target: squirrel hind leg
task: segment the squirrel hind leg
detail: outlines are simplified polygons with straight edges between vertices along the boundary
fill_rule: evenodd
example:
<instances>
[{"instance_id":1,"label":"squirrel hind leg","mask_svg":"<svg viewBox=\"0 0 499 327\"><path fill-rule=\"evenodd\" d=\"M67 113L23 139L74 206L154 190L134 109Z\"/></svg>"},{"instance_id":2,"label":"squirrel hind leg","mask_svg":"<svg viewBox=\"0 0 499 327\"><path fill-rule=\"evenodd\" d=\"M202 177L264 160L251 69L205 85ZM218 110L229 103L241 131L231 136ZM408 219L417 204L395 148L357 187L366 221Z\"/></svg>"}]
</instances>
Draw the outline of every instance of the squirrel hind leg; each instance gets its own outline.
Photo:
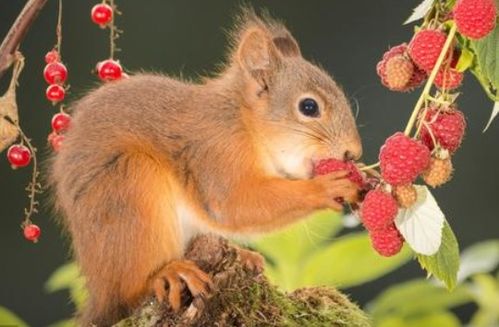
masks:
<instances>
[{"instance_id":1,"label":"squirrel hind leg","mask_svg":"<svg viewBox=\"0 0 499 327\"><path fill-rule=\"evenodd\" d=\"M182 304L182 294L186 286L193 298L199 297L203 299L207 297L213 289L213 284L210 277L196 266L194 262L187 260L173 260L151 277L150 286L157 299L160 303L168 302L173 311L178 312Z\"/></svg>"},{"instance_id":2,"label":"squirrel hind leg","mask_svg":"<svg viewBox=\"0 0 499 327\"><path fill-rule=\"evenodd\" d=\"M65 208L67 223L73 239L74 251L90 294L88 305L82 314L82 320L85 326L95 323L106 326L116 322L138 306L148 294L148 280L153 273L170 261L181 258L183 254L180 225L175 211L174 199L167 167L155 158L139 153L125 153L95 176L84 191L79 192L78 200Z\"/></svg>"}]
</instances>

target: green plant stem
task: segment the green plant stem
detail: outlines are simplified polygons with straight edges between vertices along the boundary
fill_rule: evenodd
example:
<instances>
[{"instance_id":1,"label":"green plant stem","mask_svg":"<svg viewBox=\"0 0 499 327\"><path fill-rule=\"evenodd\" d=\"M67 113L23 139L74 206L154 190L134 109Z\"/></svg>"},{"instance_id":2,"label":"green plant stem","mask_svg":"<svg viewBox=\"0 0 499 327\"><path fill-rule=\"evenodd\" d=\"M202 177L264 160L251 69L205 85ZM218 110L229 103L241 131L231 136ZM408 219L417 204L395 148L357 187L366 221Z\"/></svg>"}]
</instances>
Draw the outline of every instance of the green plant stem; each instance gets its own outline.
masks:
<instances>
[{"instance_id":1,"label":"green plant stem","mask_svg":"<svg viewBox=\"0 0 499 327\"><path fill-rule=\"evenodd\" d=\"M429 95L434 81L439 70L444 60L456 33L456 25L452 23L452 26L447 37L446 41L434 67L416 104L405 129L404 132L405 135L409 136L411 131L415 124L419 113L424 102Z\"/></svg>"}]
</instances>

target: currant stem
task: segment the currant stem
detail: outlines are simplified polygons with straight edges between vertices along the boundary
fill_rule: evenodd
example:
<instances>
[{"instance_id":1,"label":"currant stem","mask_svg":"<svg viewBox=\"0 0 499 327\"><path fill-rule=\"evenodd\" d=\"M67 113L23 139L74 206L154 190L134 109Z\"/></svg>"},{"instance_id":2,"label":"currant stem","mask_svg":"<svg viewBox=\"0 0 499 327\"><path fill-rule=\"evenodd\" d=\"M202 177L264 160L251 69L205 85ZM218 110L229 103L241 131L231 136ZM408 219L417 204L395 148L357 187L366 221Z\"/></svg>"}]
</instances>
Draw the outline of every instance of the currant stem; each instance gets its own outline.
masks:
<instances>
[{"instance_id":1,"label":"currant stem","mask_svg":"<svg viewBox=\"0 0 499 327\"><path fill-rule=\"evenodd\" d=\"M452 24L451 28L447 37L446 41L434 67L426 83L422 93L419 98L414 108L404 132L405 135L409 136L412 130L417 119L419 113L424 102L428 97L432 87L433 83L450 47L455 36L457 28L456 24Z\"/></svg>"},{"instance_id":2,"label":"currant stem","mask_svg":"<svg viewBox=\"0 0 499 327\"><path fill-rule=\"evenodd\" d=\"M115 37L116 39L115 32L116 32L115 27L114 20L115 22L115 11L116 13L115 7L114 0L110 0L109 2L112 9L113 9L113 13L111 19L110 26L109 24L110 34L110 59L114 59L115 47L116 47L115 42Z\"/></svg>"},{"instance_id":3,"label":"currant stem","mask_svg":"<svg viewBox=\"0 0 499 327\"><path fill-rule=\"evenodd\" d=\"M56 31L57 41L56 48L60 55L61 51L62 41L62 0L59 0L58 5L59 6L58 11L58 18L57 22Z\"/></svg>"}]
</instances>

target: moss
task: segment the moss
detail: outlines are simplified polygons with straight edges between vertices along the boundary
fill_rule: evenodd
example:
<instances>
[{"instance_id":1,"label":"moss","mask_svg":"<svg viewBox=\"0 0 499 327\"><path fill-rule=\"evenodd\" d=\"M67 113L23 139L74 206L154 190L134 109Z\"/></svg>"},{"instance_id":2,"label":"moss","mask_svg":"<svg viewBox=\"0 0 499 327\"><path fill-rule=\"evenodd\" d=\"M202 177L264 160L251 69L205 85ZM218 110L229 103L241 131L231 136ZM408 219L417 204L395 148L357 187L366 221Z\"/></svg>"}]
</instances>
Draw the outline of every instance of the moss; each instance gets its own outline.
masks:
<instances>
[{"instance_id":1,"label":"moss","mask_svg":"<svg viewBox=\"0 0 499 327\"><path fill-rule=\"evenodd\" d=\"M340 326L359 327L370 326L369 320L362 310L336 289L324 287L299 289L291 293L287 293L270 284L264 276L246 270L239 262L236 248L230 245L225 241L217 238L204 236L197 239L191 246L187 254L188 258L194 261L204 270L210 273L216 286L215 291L209 299L194 299L182 313L175 314L158 304L152 299L147 302L132 316L120 322L118 326L122 327L135 326L183 326L202 327L215 326L219 327L238 326L252 327L287 326Z\"/></svg>"}]
</instances>

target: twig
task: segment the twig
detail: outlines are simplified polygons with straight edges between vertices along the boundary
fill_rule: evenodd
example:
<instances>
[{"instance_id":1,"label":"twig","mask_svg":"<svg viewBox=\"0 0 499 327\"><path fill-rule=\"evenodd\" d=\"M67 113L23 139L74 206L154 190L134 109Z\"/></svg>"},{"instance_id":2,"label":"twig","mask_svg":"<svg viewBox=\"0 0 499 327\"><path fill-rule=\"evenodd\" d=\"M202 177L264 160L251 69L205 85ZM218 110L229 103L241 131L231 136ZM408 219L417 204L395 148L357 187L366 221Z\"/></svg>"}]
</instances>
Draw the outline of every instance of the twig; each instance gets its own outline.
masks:
<instances>
[{"instance_id":1,"label":"twig","mask_svg":"<svg viewBox=\"0 0 499 327\"><path fill-rule=\"evenodd\" d=\"M13 57L19 45L39 13L48 0L29 0L13 24L0 46L0 79L13 62Z\"/></svg>"}]
</instances>

